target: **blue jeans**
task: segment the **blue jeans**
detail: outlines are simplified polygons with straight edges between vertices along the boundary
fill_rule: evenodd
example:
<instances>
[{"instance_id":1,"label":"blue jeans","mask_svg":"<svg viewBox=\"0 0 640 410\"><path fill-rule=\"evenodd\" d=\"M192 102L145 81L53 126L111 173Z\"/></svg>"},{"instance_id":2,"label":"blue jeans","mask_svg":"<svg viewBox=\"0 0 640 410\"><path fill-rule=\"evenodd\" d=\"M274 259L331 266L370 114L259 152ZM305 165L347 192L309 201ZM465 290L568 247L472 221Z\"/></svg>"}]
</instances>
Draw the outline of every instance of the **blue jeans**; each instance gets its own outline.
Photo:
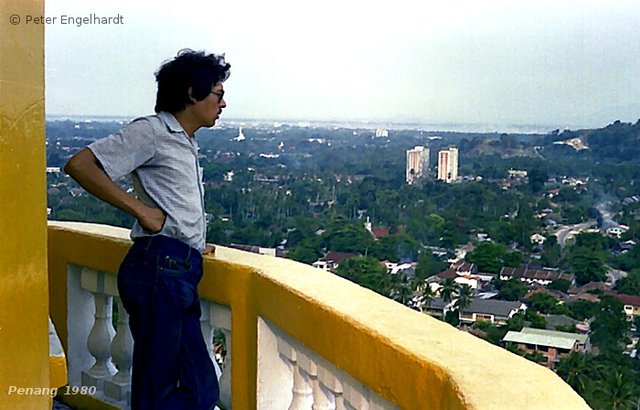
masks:
<instances>
[{"instance_id":1,"label":"blue jeans","mask_svg":"<svg viewBox=\"0 0 640 410\"><path fill-rule=\"evenodd\" d=\"M118 288L123 305L130 316L130 326L134 342L131 402L132 410L145 410L212 409L219 397L218 381L200 327L201 312L197 286L203 275L202 257L199 252L180 241L164 236L156 236L136 239L120 266L118 277Z\"/></svg>"}]
</instances>

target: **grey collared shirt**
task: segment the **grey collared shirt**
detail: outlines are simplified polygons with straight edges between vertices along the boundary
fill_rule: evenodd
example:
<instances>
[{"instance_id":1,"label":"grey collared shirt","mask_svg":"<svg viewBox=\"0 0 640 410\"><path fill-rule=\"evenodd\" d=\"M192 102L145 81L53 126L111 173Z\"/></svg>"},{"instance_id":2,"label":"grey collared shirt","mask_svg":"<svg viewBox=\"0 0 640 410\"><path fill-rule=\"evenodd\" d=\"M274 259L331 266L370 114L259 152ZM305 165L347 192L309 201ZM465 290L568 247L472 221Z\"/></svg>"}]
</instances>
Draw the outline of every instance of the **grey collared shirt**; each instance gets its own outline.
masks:
<instances>
[{"instance_id":1,"label":"grey collared shirt","mask_svg":"<svg viewBox=\"0 0 640 410\"><path fill-rule=\"evenodd\" d=\"M173 115L166 112L161 112L156 115L136 119L115 133L96 141L88 146L113 181L130 173L136 195L146 205L162 209L167 216L164 226L160 232L153 234L146 230L136 221L131 231L131 239L146 236L163 235L175 238L184 242L202 252L205 247L206 225L201 168L198 159L198 145L195 138L191 139Z\"/></svg>"}]
</instances>

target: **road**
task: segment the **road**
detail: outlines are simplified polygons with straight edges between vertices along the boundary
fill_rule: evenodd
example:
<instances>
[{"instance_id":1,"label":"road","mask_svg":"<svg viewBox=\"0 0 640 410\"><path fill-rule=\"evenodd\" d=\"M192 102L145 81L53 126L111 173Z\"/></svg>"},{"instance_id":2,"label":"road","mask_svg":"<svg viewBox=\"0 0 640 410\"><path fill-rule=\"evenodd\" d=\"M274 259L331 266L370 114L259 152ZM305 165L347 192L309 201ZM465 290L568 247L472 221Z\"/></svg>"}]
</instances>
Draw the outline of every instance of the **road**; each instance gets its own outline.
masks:
<instances>
[{"instance_id":1,"label":"road","mask_svg":"<svg viewBox=\"0 0 640 410\"><path fill-rule=\"evenodd\" d=\"M590 220L579 224L563 226L557 231L553 234L557 237L558 243L561 247L564 247L569 236L574 236L584 230L590 227L597 225L597 222L594 220Z\"/></svg>"},{"instance_id":2,"label":"road","mask_svg":"<svg viewBox=\"0 0 640 410\"><path fill-rule=\"evenodd\" d=\"M622 278L623 278L627 277L628 273L625 271L615 269L607 265L604 266L607 268L607 282L611 283L615 286L616 281Z\"/></svg>"}]
</instances>

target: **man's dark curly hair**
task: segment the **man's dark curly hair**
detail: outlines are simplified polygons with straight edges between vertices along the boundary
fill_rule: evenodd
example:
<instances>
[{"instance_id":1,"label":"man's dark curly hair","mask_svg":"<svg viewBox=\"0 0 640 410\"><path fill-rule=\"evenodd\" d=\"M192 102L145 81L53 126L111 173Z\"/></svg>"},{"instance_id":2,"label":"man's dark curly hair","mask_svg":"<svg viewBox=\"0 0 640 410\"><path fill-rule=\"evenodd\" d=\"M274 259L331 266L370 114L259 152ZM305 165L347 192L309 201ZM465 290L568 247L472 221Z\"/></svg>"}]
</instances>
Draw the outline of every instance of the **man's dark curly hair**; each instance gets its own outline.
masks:
<instances>
[{"instance_id":1,"label":"man's dark curly hair","mask_svg":"<svg viewBox=\"0 0 640 410\"><path fill-rule=\"evenodd\" d=\"M213 86L219 82L224 82L229 76L230 64L226 63L224 55L207 54L203 51L194 51L190 49L183 49L178 52L175 58L164 63L154 75L158 85L155 108L155 112L166 111L172 113L180 112L185 109L187 105L192 103L189 97L188 87L192 87L192 97L198 101L204 100L210 93Z\"/></svg>"}]
</instances>

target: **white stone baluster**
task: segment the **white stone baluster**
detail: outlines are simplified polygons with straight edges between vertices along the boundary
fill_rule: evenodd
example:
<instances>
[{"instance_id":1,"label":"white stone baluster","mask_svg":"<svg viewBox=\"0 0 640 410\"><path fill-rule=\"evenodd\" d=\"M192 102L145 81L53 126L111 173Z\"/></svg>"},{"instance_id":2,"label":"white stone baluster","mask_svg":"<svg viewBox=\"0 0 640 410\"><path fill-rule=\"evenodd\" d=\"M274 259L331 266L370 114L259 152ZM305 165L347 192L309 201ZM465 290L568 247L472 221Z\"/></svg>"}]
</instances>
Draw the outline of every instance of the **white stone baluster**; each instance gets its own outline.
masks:
<instances>
[{"instance_id":1,"label":"white stone baluster","mask_svg":"<svg viewBox=\"0 0 640 410\"><path fill-rule=\"evenodd\" d=\"M344 377L345 382L344 385L346 408L350 410L352 409L373 410L393 410L398 408L378 395L366 386L345 374Z\"/></svg>"},{"instance_id":2,"label":"white stone baluster","mask_svg":"<svg viewBox=\"0 0 640 410\"><path fill-rule=\"evenodd\" d=\"M126 399L128 390L130 392L131 378L131 372L133 353L133 340L129 326L129 316L123 306L119 297L115 297L118 308L118 318L116 334L111 343L111 353L114 361L118 369L118 373L110 380L104 381L104 391L106 396L118 401L122 401Z\"/></svg>"},{"instance_id":3,"label":"white stone baluster","mask_svg":"<svg viewBox=\"0 0 640 410\"><path fill-rule=\"evenodd\" d=\"M216 363L213 347L214 328L213 327L210 320L210 302L204 300L200 300L201 309L202 315L201 313L200 324L202 333L206 344L207 350L212 361Z\"/></svg>"},{"instance_id":4,"label":"white stone baluster","mask_svg":"<svg viewBox=\"0 0 640 410\"><path fill-rule=\"evenodd\" d=\"M292 400L288 408L290 410L306 410L311 409L313 402L313 391L309 375L303 370L299 368L297 361L298 357L296 349L282 337L278 337L278 351L290 366L292 369L293 377Z\"/></svg>"},{"instance_id":5,"label":"white stone baluster","mask_svg":"<svg viewBox=\"0 0 640 410\"><path fill-rule=\"evenodd\" d=\"M320 360L320 356L305 347L300 346L297 356L297 362L300 369L307 374L310 379L313 390L313 401L312 410L335 410L335 405L334 398L330 391L318 380L318 363Z\"/></svg>"},{"instance_id":6,"label":"white stone baluster","mask_svg":"<svg viewBox=\"0 0 640 410\"><path fill-rule=\"evenodd\" d=\"M312 407L313 410L336 410L335 399L333 394L328 388L315 377L313 390L314 404Z\"/></svg>"},{"instance_id":7,"label":"white stone baluster","mask_svg":"<svg viewBox=\"0 0 640 410\"><path fill-rule=\"evenodd\" d=\"M347 373L341 370L334 364L307 347L272 323L260 318L258 324L259 357L258 362L258 410L265 410L285 408L292 410L389 410L397 408ZM269 359L277 353L280 360ZM273 398L273 392L277 392L278 399ZM283 396L287 400L280 400Z\"/></svg>"},{"instance_id":8,"label":"white stone baluster","mask_svg":"<svg viewBox=\"0 0 640 410\"><path fill-rule=\"evenodd\" d=\"M369 410L368 389L363 385L350 377L347 377L347 379L343 380L345 408L349 410L355 409L360 410Z\"/></svg>"},{"instance_id":9,"label":"white stone baluster","mask_svg":"<svg viewBox=\"0 0 640 410\"><path fill-rule=\"evenodd\" d=\"M335 410L346 410L344 400L342 383L340 380L332 370L332 366L323 364L318 365L318 380L322 387L328 390L334 398Z\"/></svg>"},{"instance_id":10,"label":"white stone baluster","mask_svg":"<svg viewBox=\"0 0 640 410\"><path fill-rule=\"evenodd\" d=\"M110 351L111 341L115 333L111 323L112 313L112 298L104 293L104 273L88 268L83 268L81 272L81 287L92 293L95 304L95 317L93 326L88 336L87 345L90 354L94 357L95 361L94 365L87 371L83 371L81 377L82 385L89 386L95 386L98 390L102 390L104 380L109 379L115 372L115 368L111 362L111 355Z\"/></svg>"},{"instance_id":11,"label":"white stone baluster","mask_svg":"<svg viewBox=\"0 0 640 410\"><path fill-rule=\"evenodd\" d=\"M221 330L225 337L226 355L221 375L219 379L220 395L220 400L227 409L231 409L231 387L232 365L232 317L230 307L214 303L210 303L209 311L210 323L214 328Z\"/></svg>"},{"instance_id":12,"label":"white stone baluster","mask_svg":"<svg viewBox=\"0 0 640 410\"><path fill-rule=\"evenodd\" d=\"M288 410L306 410L312 408L313 404L313 394L312 383L308 374L298 367L297 362L292 362L294 370L293 373L294 380L292 394L293 392L293 398Z\"/></svg>"}]
</instances>

